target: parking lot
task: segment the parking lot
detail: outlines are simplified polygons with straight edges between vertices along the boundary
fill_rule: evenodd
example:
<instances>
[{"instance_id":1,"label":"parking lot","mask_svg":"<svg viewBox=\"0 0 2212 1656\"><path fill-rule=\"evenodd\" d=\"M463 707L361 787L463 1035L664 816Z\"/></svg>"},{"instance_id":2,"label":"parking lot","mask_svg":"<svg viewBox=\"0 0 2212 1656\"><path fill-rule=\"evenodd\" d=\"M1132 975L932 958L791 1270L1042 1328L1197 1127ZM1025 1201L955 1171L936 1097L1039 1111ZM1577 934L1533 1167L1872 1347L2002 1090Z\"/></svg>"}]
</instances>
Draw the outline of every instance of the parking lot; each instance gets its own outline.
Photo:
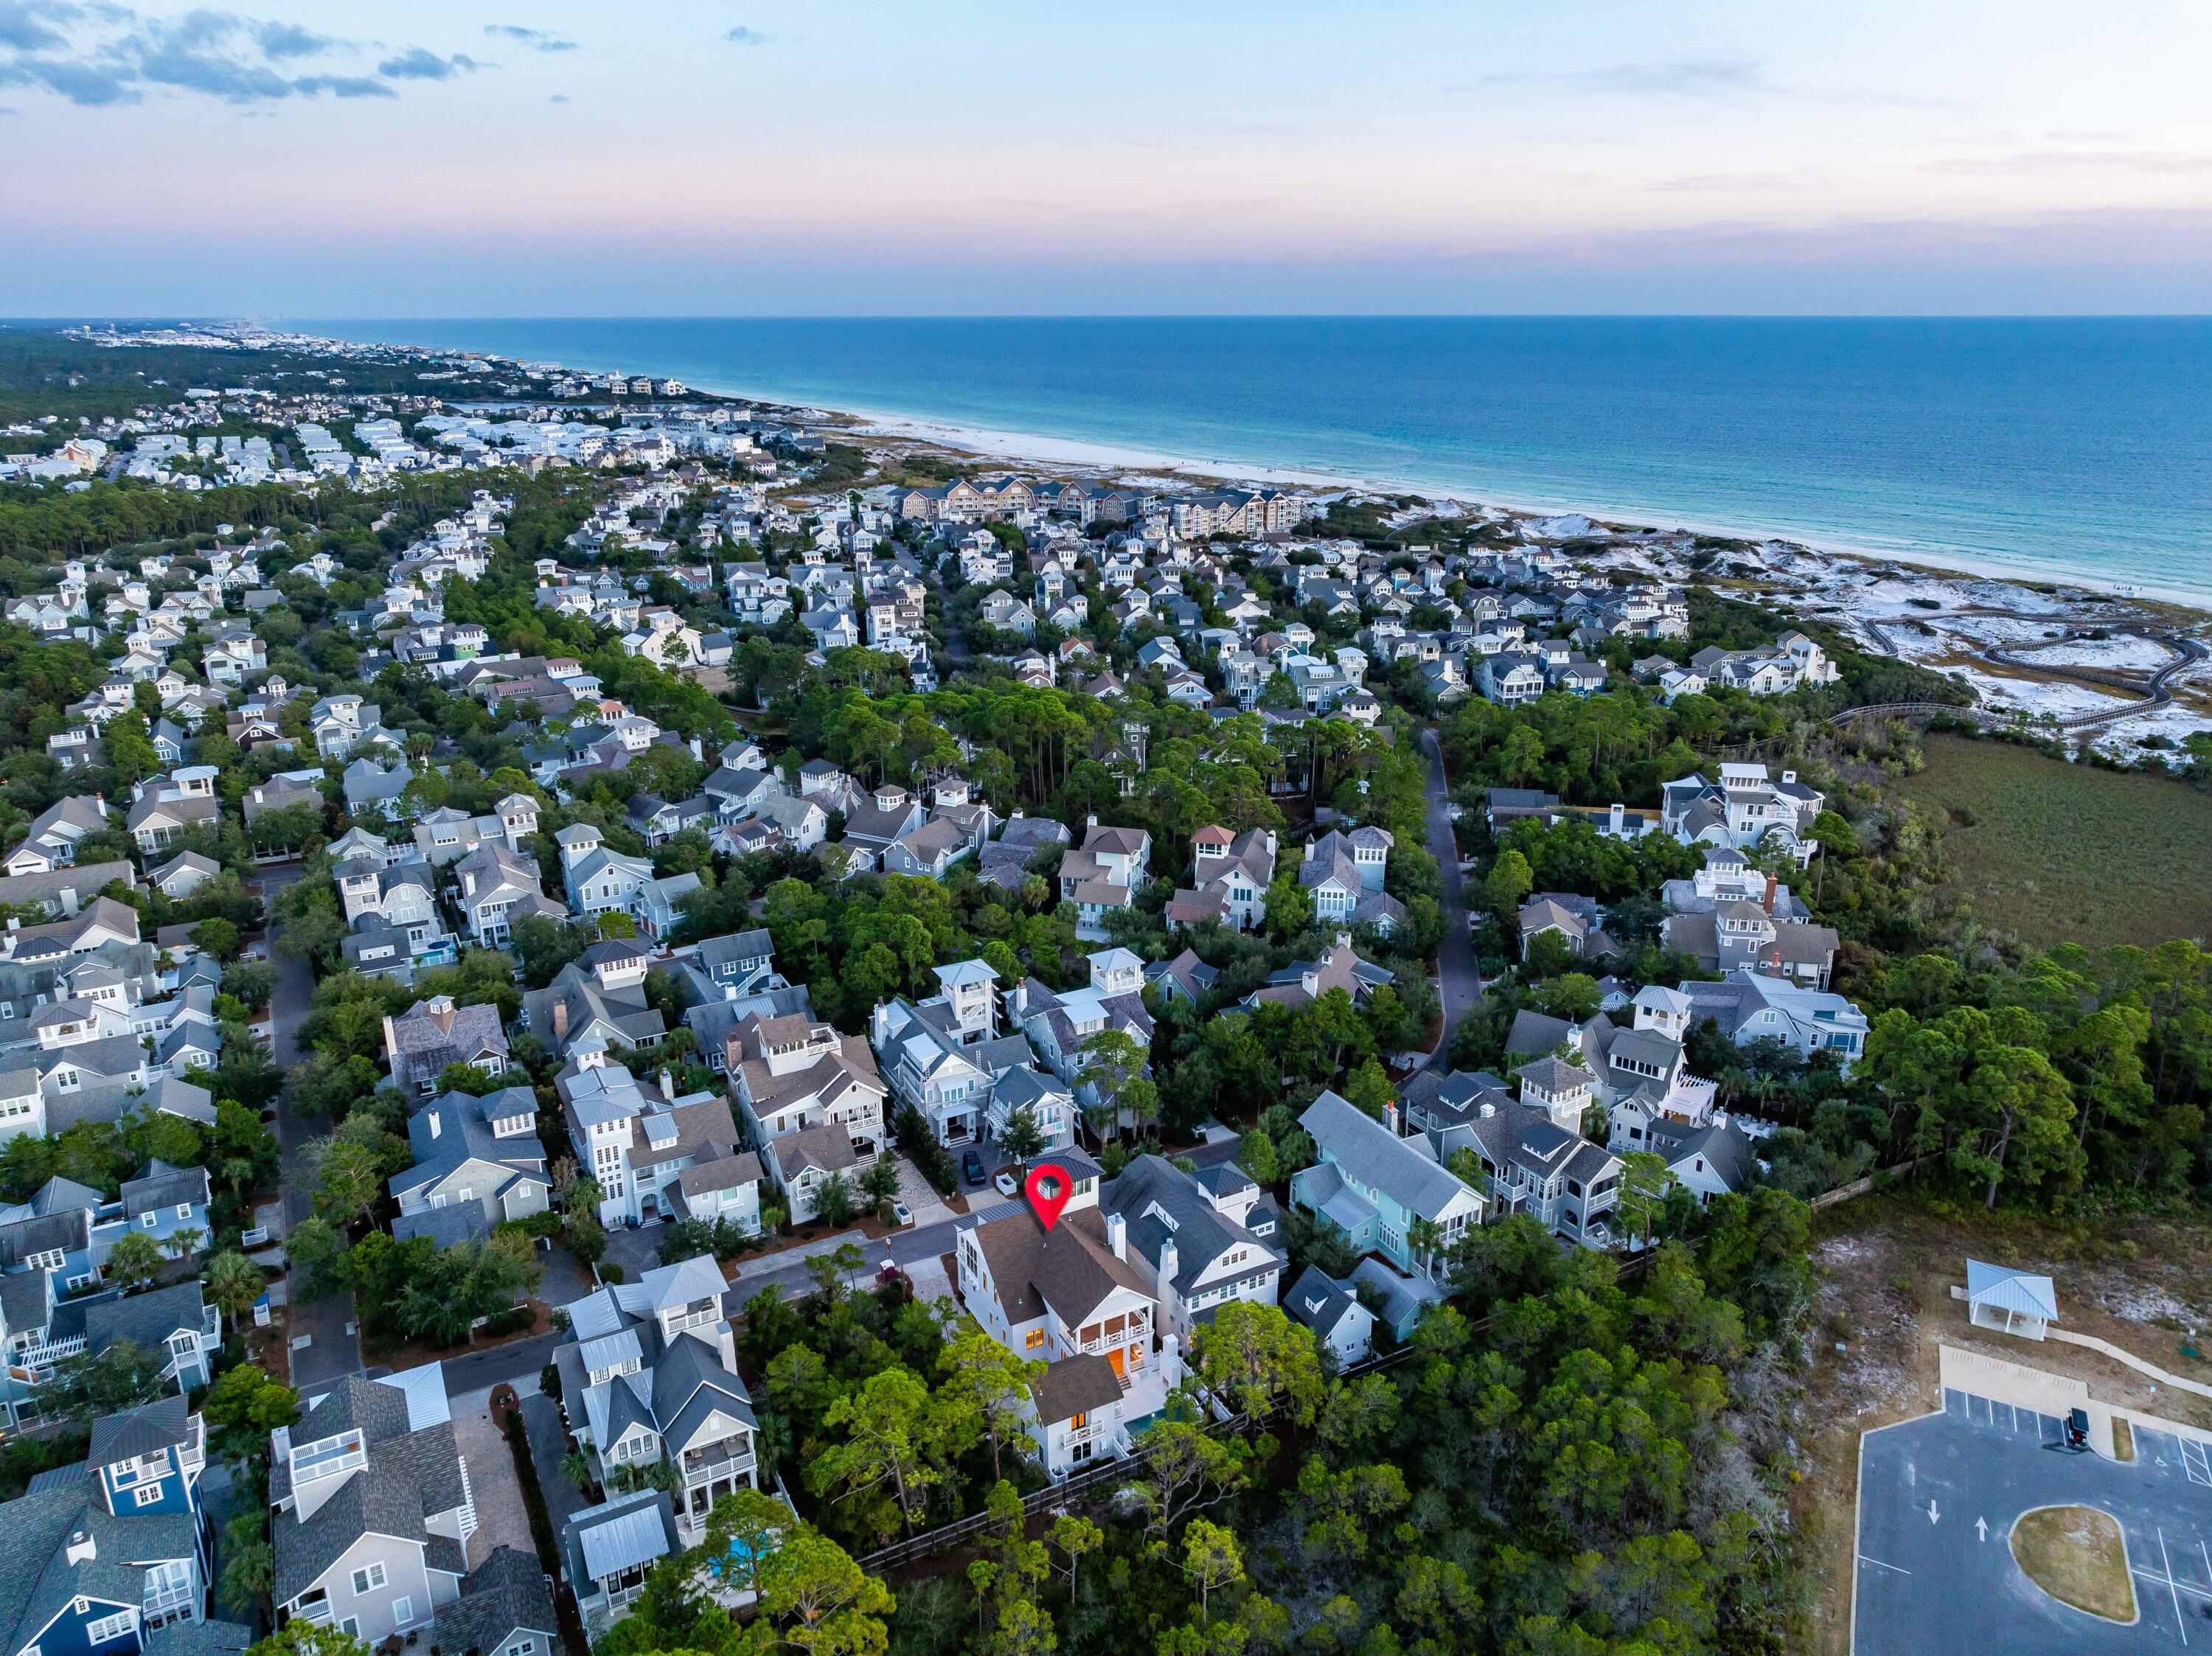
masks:
<instances>
[{"instance_id":1,"label":"parking lot","mask_svg":"<svg viewBox=\"0 0 2212 1656\"><path fill-rule=\"evenodd\" d=\"M2054 1416L1947 1387L1942 1411L1866 1433L1861 1441L1853 1656L1978 1655L2060 1656L2060 1653L2200 1649L2212 1656L2212 1463L2201 1440L2135 1427L2135 1460L2122 1464L2063 1447L2063 1421ZM2124 1626L2076 1611L2051 1598L2014 1564L2008 1539L2017 1518L2036 1507L2070 1503L2104 1509L2122 1526L2133 1580L2138 1619Z\"/></svg>"}]
</instances>

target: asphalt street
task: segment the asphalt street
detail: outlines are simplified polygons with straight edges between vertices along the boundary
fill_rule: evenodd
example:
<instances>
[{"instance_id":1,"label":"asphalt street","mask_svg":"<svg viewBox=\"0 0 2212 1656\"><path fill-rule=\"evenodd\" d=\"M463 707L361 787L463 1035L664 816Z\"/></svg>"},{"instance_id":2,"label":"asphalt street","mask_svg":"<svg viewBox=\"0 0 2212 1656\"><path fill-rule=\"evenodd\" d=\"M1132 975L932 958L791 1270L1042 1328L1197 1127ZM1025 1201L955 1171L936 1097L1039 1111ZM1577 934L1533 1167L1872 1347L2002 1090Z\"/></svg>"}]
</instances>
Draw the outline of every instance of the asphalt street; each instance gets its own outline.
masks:
<instances>
[{"instance_id":1,"label":"asphalt street","mask_svg":"<svg viewBox=\"0 0 2212 1656\"><path fill-rule=\"evenodd\" d=\"M350 1331L356 1311L349 1294L306 1301L301 1272L294 1271L289 1283L289 1328L294 1342L307 1336L310 1344L291 1350L291 1384L302 1390L325 1386L362 1368L357 1334ZM288 1230L311 1214L314 1176L307 1156L307 1144L331 1131L329 1117L304 1115L293 1110L289 1084L278 1098L276 1130L282 1156L284 1216ZM289 1073L304 1055L296 1045L297 1030L312 1008L314 979L308 961L288 958L275 949L276 927L270 926L270 959L277 977L270 1004L272 1062ZM298 880L301 864L291 863L263 869L261 883L264 901L272 909L277 894Z\"/></svg>"}]
</instances>

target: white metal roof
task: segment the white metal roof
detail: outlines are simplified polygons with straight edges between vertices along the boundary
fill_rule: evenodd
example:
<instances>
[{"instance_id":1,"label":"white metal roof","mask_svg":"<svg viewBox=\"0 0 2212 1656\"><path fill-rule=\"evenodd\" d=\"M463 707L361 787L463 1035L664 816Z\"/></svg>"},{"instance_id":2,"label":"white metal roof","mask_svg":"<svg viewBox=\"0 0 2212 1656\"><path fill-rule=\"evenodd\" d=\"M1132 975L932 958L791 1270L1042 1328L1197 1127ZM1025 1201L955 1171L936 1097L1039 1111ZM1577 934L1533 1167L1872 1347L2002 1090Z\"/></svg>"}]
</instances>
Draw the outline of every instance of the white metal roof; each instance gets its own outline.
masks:
<instances>
[{"instance_id":1,"label":"white metal roof","mask_svg":"<svg viewBox=\"0 0 2212 1656\"><path fill-rule=\"evenodd\" d=\"M670 1550L657 1502L650 1498L580 1531L577 1538L587 1574L597 1581L667 1555Z\"/></svg>"},{"instance_id":2,"label":"white metal roof","mask_svg":"<svg viewBox=\"0 0 2212 1656\"><path fill-rule=\"evenodd\" d=\"M2053 1283L2050 1277L2012 1271L1970 1259L1967 1262L1969 1302L1975 1305L1986 1304L2019 1314L2051 1321L2059 1320Z\"/></svg>"}]
</instances>

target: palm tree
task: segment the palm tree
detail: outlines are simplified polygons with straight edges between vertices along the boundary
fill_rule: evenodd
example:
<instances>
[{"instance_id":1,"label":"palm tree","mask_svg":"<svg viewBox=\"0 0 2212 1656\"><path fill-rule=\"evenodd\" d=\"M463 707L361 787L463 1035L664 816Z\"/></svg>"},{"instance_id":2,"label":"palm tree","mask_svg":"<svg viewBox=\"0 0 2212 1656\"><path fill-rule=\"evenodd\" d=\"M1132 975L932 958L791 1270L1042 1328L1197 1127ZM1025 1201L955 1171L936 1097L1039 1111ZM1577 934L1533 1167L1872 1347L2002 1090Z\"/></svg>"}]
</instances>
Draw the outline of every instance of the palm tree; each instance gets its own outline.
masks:
<instances>
[{"instance_id":1,"label":"palm tree","mask_svg":"<svg viewBox=\"0 0 2212 1656\"><path fill-rule=\"evenodd\" d=\"M206 1235L206 1231L199 1227L185 1226L170 1234L163 1244L173 1258L182 1259L195 1252Z\"/></svg>"},{"instance_id":2,"label":"palm tree","mask_svg":"<svg viewBox=\"0 0 2212 1656\"><path fill-rule=\"evenodd\" d=\"M239 1253L233 1251L216 1254L209 1260L204 1274L210 1299L234 1323L246 1315L266 1289L266 1280L260 1268Z\"/></svg>"},{"instance_id":3,"label":"palm tree","mask_svg":"<svg viewBox=\"0 0 2212 1656\"><path fill-rule=\"evenodd\" d=\"M558 1469L562 1478L580 1490L588 1492L597 1482L595 1457L580 1447L568 1451L560 1460Z\"/></svg>"}]
</instances>

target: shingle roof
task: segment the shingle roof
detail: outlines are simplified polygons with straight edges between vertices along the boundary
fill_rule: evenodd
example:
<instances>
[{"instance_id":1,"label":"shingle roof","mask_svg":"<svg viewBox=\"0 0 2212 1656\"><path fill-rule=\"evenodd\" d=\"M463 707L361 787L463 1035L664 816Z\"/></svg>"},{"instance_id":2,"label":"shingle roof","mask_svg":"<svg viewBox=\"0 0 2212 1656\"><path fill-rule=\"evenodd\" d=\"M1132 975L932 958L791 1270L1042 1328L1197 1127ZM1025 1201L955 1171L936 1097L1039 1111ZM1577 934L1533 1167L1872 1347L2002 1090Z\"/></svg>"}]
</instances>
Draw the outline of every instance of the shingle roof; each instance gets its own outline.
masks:
<instances>
[{"instance_id":1,"label":"shingle roof","mask_svg":"<svg viewBox=\"0 0 2212 1656\"><path fill-rule=\"evenodd\" d=\"M304 1523L282 1513L272 1522L276 1601L286 1604L315 1584L362 1535L374 1533L423 1544L428 1567L459 1574L466 1567L458 1543L428 1532L426 1516L451 1511L465 1503L459 1449L450 1422L370 1444L368 1467L349 1476ZM404 1416L405 1399L392 1387L382 1387L398 1399ZM448 1540L450 1550L435 1545Z\"/></svg>"},{"instance_id":2,"label":"shingle roof","mask_svg":"<svg viewBox=\"0 0 2212 1656\"><path fill-rule=\"evenodd\" d=\"M1111 1363L1103 1355L1088 1354L1065 1357L1049 1365L1042 1374L1031 1383L1039 1419L1048 1424L1068 1420L1078 1413L1105 1408L1121 1399L1120 1382Z\"/></svg>"},{"instance_id":3,"label":"shingle roof","mask_svg":"<svg viewBox=\"0 0 2212 1656\"><path fill-rule=\"evenodd\" d=\"M102 1417L92 1425L87 1460L100 1465L134 1459L191 1441L190 1407L183 1395L173 1395L141 1407Z\"/></svg>"},{"instance_id":4,"label":"shingle roof","mask_svg":"<svg viewBox=\"0 0 2212 1656\"><path fill-rule=\"evenodd\" d=\"M975 1227L975 1234L1010 1321L1019 1323L1036 1317L1048 1306L1070 1326L1079 1326L1118 1286L1151 1299L1151 1293L1129 1262L1115 1258L1105 1242L1103 1216L1096 1209L1067 1215L1048 1232L1033 1213L1025 1209L1017 1214Z\"/></svg>"},{"instance_id":5,"label":"shingle roof","mask_svg":"<svg viewBox=\"0 0 2212 1656\"><path fill-rule=\"evenodd\" d=\"M461 1581L461 1596L435 1609L432 1639L435 1647L450 1656L473 1656L501 1649L512 1634L525 1630L543 1635L550 1641L559 1629L554 1606L539 1559L503 1544L497 1547Z\"/></svg>"}]
</instances>

